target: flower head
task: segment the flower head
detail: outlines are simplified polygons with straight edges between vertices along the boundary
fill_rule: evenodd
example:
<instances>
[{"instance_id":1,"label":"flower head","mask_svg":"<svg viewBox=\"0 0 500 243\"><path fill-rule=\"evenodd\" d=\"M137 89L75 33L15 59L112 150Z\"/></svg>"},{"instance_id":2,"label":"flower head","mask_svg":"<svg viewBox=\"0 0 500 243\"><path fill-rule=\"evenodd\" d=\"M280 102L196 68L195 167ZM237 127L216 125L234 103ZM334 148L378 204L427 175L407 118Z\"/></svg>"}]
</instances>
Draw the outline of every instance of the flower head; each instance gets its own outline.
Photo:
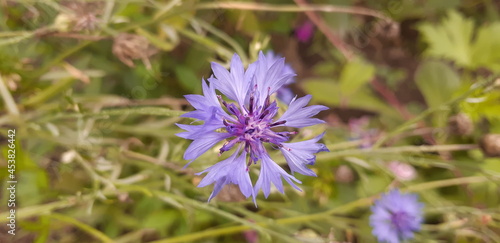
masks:
<instances>
[{"instance_id":1,"label":"flower head","mask_svg":"<svg viewBox=\"0 0 500 243\"><path fill-rule=\"evenodd\" d=\"M196 110L187 113L182 116L204 121L202 125L191 125L177 124L186 131L177 135L193 141L185 152L184 159L193 161L212 147L225 140L224 144L219 148L219 155L231 150L235 151L230 157L197 174L207 173L198 186L203 187L211 184L215 184L213 192L209 200L219 192L223 186L230 183L238 185L243 195L254 198L261 188L267 198L272 183L278 190L283 193L282 178L295 188L300 190L294 183L301 183L272 160L267 151L266 145L282 152L292 172L315 176L314 172L307 167L315 162L315 153L327 150L325 145L318 142L324 134L306 141L289 143L290 136L298 132L287 129L275 130L279 127L301 128L325 122L311 117L328 108L320 105L306 106L311 99L310 95L299 98L293 98L290 102L288 109L281 117L276 117L279 109L277 102L271 99L271 95L276 92L292 78L295 74L282 71L285 67L284 59L272 60L260 53L257 61L253 63L245 70L239 56L235 54L231 60L230 71L216 63L212 63L213 76L208 79L208 83L202 80L203 95L186 95L185 97ZM248 168L260 161L261 169L259 177L253 187ZM222 95L233 101L226 101ZM223 94L217 96L216 90Z\"/></svg>"},{"instance_id":2,"label":"flower head","mask_svg":"<svg viewBox=\"0 0 500 243\"><path fill-rule=\"evenodd\" d=\"M398 189L391 191L384 195L371 207L373 213L370 217L370 224L373 228L372 234L376 236L379 242L396 243L413 238L415 232L419 230L423 219L422 216L423 203L418 202L418 196L415 194L402 194Z\"/></svg>"}]
</instances>

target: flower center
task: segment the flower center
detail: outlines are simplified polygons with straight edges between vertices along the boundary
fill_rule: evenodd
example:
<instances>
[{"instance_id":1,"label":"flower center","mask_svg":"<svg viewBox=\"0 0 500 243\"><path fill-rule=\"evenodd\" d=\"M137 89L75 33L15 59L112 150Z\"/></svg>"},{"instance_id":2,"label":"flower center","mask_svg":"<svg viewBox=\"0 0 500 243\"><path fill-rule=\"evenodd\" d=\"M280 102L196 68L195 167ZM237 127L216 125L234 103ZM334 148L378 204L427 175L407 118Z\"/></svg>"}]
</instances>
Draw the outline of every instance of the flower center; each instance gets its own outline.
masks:
<instances>
[{"instance_id":1,"label":"flower center","mask_svg":"<svg viewBox=\"0 0 500 243\"><path fill-rule=\"evenodd\" d=\"M409 213L402 211L398 211L400 212L395 212L391 213L391 221L393 226L400 232L411 230L411 222L413 218L413 217L408 214Z\"/></svg>"},{"instance_id":2,"label":"flower center","mask_svg":"<svg viewBox=\"0 0 500 243\"><path fill-rule=\"evenodd\" d=\"M239 107L234 104L229 104L226 102L219 96L220 101L225 108L226 108L232 119L224 119L223 122L227 132L235 138L229 140L220 148L219 153L220 154L231 149L235 144L240 143L244 144L245 151L249 154L251 159L254 163L258 161L261 153L266 152L262 142L270 143L278 147L282 147L281 143L288 140L290 134L295 134L295 132L275 132L270 128L286 123L286 121L273 122L273 118L276 114L279 108L278 107L276 101L270 102L270 96L268 95L263 105L257 105L259 104L254 95L256 89L255 87L249 99L248 107L245 106Z\"/></svg>"}]
</instances>

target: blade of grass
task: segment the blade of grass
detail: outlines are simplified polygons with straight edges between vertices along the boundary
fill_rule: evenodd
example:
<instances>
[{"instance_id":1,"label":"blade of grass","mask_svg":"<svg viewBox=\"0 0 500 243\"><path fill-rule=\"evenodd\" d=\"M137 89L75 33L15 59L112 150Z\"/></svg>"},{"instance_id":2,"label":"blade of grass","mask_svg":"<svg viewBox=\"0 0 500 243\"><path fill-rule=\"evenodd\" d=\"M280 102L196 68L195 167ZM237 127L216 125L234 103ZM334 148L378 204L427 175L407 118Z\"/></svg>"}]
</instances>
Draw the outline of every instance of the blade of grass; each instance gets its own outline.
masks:
<instances>
[{"instance_id":1,"label":"blade of grass","mask_svg":"<svg viewBox=\"0 0 500 243\"><path fill-rule=\"evenodd\" d=\"M107 119L112 116L135 115L150 115L159 116L174 117L178 117L186 112L182 111L172 110L164 108L154 107L139 107L137 108L125 108L111 109L101 110L100 112L92 113L59 113L48 117L42 118L37 119L37 122L43 123L44 122L48 122L53 120L66 119L84 118Z\"/></svg>"},{"instance_id":2,"label":"blade of grass","mask_svg":"<svg viewBox=\"0 0 500 243\"><path fill-rule=\"evenodd\" d=\"M17 115L16 116L20 114L17 106L12 96L4 82L4 81L1 75L0 76L0 94L2 97L4 101L8 112L13 115Z\"/></svg>"},{"instance_id":3,"label":"blade of grass","mask_svg":"<svg viewBox=\"0 0 500 243\"><path fill-rule=\"evenodd\" d=\"M55 210L70 207L76 205L78 201L77 197L73 197L62 200L41 205L37 205L28 207L24 207L16 210L16 219L20 220L35 216L49 213ZM0 213L0 224L8 221L9 211ZM87 197L83 197L84 199Z\"/></svg>"},{"instance_id":4,"label":"blade of grass","mask_svg":"<svg viewBox=\"0 0 500 243\"><path fill-rule=\"evenodd\" d=\"M248 57L243 49L240 44L239 44L232 38L224 32L216 28L212 25L200 19L196 18L192 18L192 21L196 21L199 25L214 35L223 40L234 49L235 52L238 53L244 64L248 64L249 62Z\"/></svg>"},{"instance_id":5,"label":"blade of grass","mask_svg":"<svg viewBox=\"0 0 500 243\"><path fill-rule=\"evenodd\" d=\"M210 49L214 50L217 54L223 56L228 60L230 60L233 54L230 50L211 39L198 34L186 29L176 28L177 31L190 39L203 45Z\"/></svg>"},{"instance_id":6,"label":"blade of grass","mask_svg":"<svg viewBox=\"0 0 500 243\"><path fill-rule=\"evenodd\" d=\"M27 107L34 106L43 103L51 98L56 96L61 95L62 92L67 89L72 85L75 80L74 78L67 78L61 80L55 84L48 87L43 90L30 98L21 104Z\"/></svg>"}]
</instances>

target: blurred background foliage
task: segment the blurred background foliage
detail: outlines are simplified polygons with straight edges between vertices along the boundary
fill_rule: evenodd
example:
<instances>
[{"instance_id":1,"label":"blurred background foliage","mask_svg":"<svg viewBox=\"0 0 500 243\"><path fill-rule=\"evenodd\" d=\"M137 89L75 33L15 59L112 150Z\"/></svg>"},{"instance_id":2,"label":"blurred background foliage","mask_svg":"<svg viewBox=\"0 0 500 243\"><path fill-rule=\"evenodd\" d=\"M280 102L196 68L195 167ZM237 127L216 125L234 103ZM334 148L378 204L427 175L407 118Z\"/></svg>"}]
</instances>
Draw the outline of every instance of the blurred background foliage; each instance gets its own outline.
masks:
<instances>
[{"instance_id":1,"label":"blurred background foliage","mask_svg":"<svg viewBox=\"0 0 500 243\"><path fill-rule=\"evenodd\" d=\"M17 234L13 239L6 232L7 193L2 191L0 242L375 242L368 225L369 207L380 193L395 187L417 193L426 205L424 226L414 242L500 242L500 159L500 81L496 78L500 70L500 3L492 0L379 0L212 1L182 0L22 1L1 0L0 20L0 117L2 153L7 154L7 129L16 129L17 163ZM299 177L303 193L287 188L285 196L275 191L267 200L259 194L257 208L240 194L238 188L227 187L210 203L205 203L212 188L196 188L201 177L193 174L217 162L216 152L209 152L185 169L182 155L189 142L175 136L180 130L173 124L191 122L178 116L191 109L182 95L201 92L200 80L211 75L210 62L215 61L227 65L233 53L238 53L246 64L255 61L259 50L271 50L283 56L298 74L293 90L297 95L313 94L313 103L328 105L331 109L319 115L327 124L301 130L294 140L310 138L326 130L325 143L332 152L319 154L314 168L318 178ZM8 173L6 160L0 160L0 177L6 182ZM275 156L277 163L284 164L284 159Z\"/></svg>"}]
</instances>

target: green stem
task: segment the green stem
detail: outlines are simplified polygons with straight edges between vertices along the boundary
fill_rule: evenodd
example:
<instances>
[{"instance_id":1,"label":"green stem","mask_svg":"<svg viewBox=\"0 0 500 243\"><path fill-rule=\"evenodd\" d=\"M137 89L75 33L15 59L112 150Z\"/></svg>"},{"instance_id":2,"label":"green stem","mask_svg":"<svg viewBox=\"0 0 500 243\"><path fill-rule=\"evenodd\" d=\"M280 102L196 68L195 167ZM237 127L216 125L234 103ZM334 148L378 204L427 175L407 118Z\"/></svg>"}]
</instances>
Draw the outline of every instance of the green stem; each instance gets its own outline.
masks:
<instances>
[{"instance_id":1,"label":"green stem","mask_svg":"<svg viewBox=\"0 0 500 243\"><path fill-rule=\"evenodd\" d=\"M214 50L217 54L223 56L228 60L232 59L233 54L230 50L209 38L206 37L193 32L189 30L180 28L175 28L178 32L192 40L197 42L209 48Z\"/></svg>"},{"instance_id":2,"label":"green stem","mask_svg":"<svg viewBox=\"0 0 500 243\"><path fill-rule=\"evenodd\" d=\"M0 38L11 37L24 36L32 34L32 32L28 31L8 31L4 32L0 32Z\"/></svg>"},{"instance_id":3,"label":"green stem","mask_svg":"<svg viewBox=\"0 0 500 243\"><path fill-rule=\"evenodd\" d=\"M490 178L482 176L476 176L472 177L463 177L444 180L434 181L419 184L410 186L407 187L405 191L412 192L424 191L437 188L452 186L457 185L468 184L479 183L489 181L493 179L491 178Z\"/></svg>"},{"instance_id":4,"label":"green stem","mask_svg":"<svg viewBox=\"0 0 500 243\"><path fill-rule=\"evenodd\" d=\"M334 152L326 153L321 154L317 155L318 160L324 160L344 157L349 156L369 155L380 154L410 153L436 152L443 151L450 151L469 150L478 148L478 145L474 144L454 144L452 145L433 145L411 146L387 147L382 148L364 149L353 149Z\"/></svg>"},{"instance_id":5,"label":"green stem","mask_svg":"<svg viewBox=\"0 0 500 243\"><path fill-rule=\"evenodd\" d=\"M109 243L113 243L114 241L106 235L90 226L79 221L71 217L56 213L54 213L47 215L50 217L73 225L85 232L86 232L102 242Z\"/></svg>"},{"instance_id":6,"label":"green stem","mask_svg":"<svg viewBox=\"0 0 500 243\"><path fill-rule=\"evenodd\" d=\"M72 78L68 78L60 81L55 84L48 87L43 90L37 94L33 96L24 102L23 101L23 105L28 107L36 105L41 104L45 101L55 96L61 95L61 93L72 85L75 80Z\"/></svg>"},{"instance_id":7,"label":"green stem","mask_svg":"<svg viewBox=\"0 0 500 243\"><path fill-rule=\"evenodd\" d=\"M0 39L0 46L8 45L13 44L19 43L20 42L33 36L34 34L34 32L23 32L23 34L8 38L4 38Z\"/></svg>"},{"instance_id":8,"label":"green stem","mask_svg":"<svg viewBox=\"0 0 500 243\"><path fill-rule=\"evenodd\" d=\"M237 226L227 227L218 229L208 230L180 236L167 239L159 240L151 242L149 243L180 243L189 242L202 239L209 237L212 237L220 235L226 235L236 233L247 230L250 228L244 225L239 225Z\"/></svg>"},{"instance_id":9,"label":"green stem","mask_svg":"<svg viewBox=\"0 0 500 243\"><path fill-rule=\"evenodd\" d=\"M111 116L136 115L153 115L157 116L178 117L186 112L182 111L172 110L164 108L154 107L140 107L136 108L130 108L108 109L102 110L96 113L62 113L52 116L41 119L37 118L37 122L46 122L59 119L67 119L86 118L103 119L107 119Z\"/></svg>"},{"instance_id":10,"label":"green stem","mask_svg":"<svg viewBox=\"0 0 500 243\"><path fill-rule=\"evenodd\" d=\"M198 24L214 35L225 41L225 42L231 46L240 57L245 66L246 65L250 63L249 62L248 57L245 52L239 44L232 38L224 32L218 29L204 21L200 19L195 19Z\"/></svg>"},{"instance_id":11,"label":"green stem","mask_svg":"<svg viewBox=\"0 0 500 243\"><path fill-rule=\"evenodd\" d=\"M49 213L55 210L69 207L73 206L77 203L77 199L74 197L64 200L58 201L42 205L38 205L34 206L21 208L16 211L16 218L18 220L27 218L40 215ZM0 224L8 221L7 217L9 216L9 211L0 214Z\"/></svg>"}]
</instances>

